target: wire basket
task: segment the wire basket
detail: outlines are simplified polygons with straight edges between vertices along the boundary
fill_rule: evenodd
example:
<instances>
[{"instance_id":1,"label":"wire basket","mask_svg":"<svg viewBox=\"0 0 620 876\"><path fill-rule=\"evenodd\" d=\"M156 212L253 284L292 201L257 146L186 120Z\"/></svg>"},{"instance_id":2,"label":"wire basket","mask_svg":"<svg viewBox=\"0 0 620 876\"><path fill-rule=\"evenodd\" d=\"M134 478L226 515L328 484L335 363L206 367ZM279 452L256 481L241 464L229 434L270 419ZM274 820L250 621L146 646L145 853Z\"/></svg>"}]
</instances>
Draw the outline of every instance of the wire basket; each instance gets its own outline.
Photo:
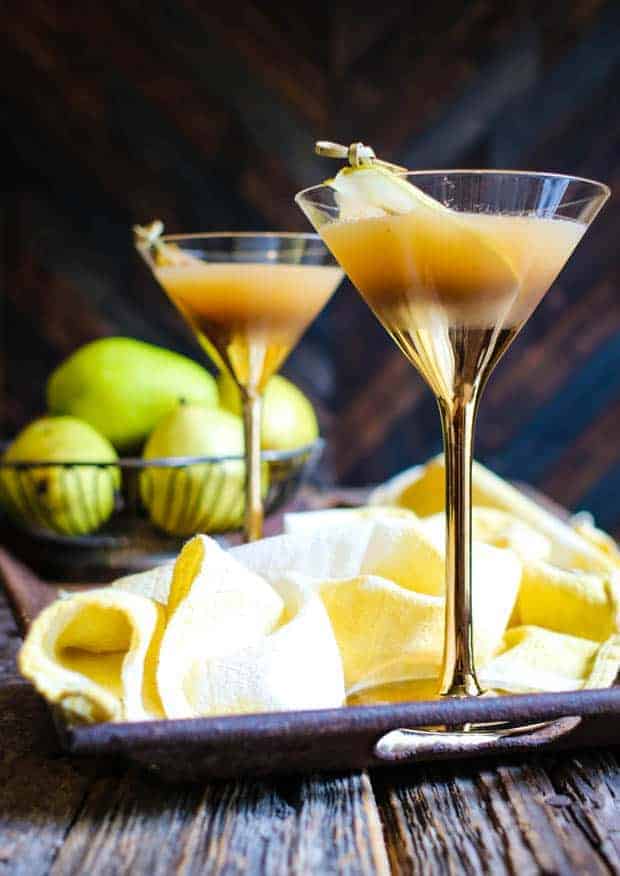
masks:
<instances>
[{"instance_id":1,"label":"wire basket","mask_svg":"<svg viewBox=\"0 0 620 876\"><path fill-rule=\"evenodd\" d=\"M62 573L63 577L102 579L114 574L146 568L175 555L186 538L198 532L217 534L236 532L243 523L245 466L242 456L207 456L203 457L173 457L157 459L123 458L114 463L82 462L0 462L0 504L21 532L21 540L35 544L39 569L48 574ZM324 441L318 438L314 443L292 451L262 451L261 456L263 493L266 515L275 512L291 499L300 485L311 473L323 450Z\"/></svg>"}]
</instances>

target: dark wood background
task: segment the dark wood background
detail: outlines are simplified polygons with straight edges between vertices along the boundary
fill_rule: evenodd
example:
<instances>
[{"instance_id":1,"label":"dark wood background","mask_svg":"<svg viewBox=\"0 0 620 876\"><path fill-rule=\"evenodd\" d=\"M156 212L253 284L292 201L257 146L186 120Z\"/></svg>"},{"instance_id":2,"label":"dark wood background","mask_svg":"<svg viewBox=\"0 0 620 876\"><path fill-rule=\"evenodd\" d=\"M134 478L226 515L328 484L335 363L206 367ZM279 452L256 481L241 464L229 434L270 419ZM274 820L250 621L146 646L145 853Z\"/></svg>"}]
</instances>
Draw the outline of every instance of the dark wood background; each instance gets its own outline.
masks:
<instances>
[{"instance_id":1,"label":"dark wood background","mask_svg":"<svg viewBox=\"0 0 620 876\"><path fill-rule=\"evenodd\" d=\"M571 172L605 180L617 189L620 175L620 4L615 0L551 0L545 3L440 0L409 4L321 4L209 3L198 0L61 3L56 0L9 1L0 36L0 110L5 156L2 162L3 368L2 434L9 435L42 409L44 379L59 360L85 341L114 332L132 335L200 357L193 340L132 252L130 226L160 216L169 230L304 228L306 223L291 201L296 189L324 178L332 169L311 154L315 138L369 141L381 155L411 167L492 166ZM614 198L497 371L482 406L477 455L504 475L529 481L568 506L592 508L601 524L620 534L620 319L618 201ZM315 399L331 447L323 475L350 484L376 481L439 450L441 436L432 398L350 287L342 287L284 369Z\"/></svg>"}]
</instances>

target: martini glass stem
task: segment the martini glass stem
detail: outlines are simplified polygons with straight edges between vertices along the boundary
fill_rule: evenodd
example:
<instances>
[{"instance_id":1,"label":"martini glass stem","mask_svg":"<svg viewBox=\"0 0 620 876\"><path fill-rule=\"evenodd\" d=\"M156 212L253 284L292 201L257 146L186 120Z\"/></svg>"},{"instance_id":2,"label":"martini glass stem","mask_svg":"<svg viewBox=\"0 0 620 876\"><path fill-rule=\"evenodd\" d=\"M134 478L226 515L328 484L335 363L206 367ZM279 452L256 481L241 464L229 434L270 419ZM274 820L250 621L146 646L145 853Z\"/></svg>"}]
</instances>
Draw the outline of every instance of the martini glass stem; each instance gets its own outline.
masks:
<instances>
[{"instance_id":1,"label":"martini glass stem","mask_svg":"<svg viewBox=\"0 0 620 876\"><path fill-rule=\"evenodd\" d=\"M261 493L261 462L260 457L262 398L260 393L253 389L241 388L242 398L245 444L245 504L244 537L246 542L254 541L262 538L263 522L263 505Z\"/></svg>"},{"instance_id":2,"label":"martini glass stem","mask_svg":"<svg viewBox=\"0 0 620 876\"><path fill-rule=\"evenodd\" d=\"M446 598L444 651L440 693L444 696L476 696L482 693L476 677L474 661L472 615L471 524L472 461L474 429L478 404L477 393L470 394L468 398L458 397L447 402L439 399L444 444L446 479Z\"/></svg>"}]
</instances>

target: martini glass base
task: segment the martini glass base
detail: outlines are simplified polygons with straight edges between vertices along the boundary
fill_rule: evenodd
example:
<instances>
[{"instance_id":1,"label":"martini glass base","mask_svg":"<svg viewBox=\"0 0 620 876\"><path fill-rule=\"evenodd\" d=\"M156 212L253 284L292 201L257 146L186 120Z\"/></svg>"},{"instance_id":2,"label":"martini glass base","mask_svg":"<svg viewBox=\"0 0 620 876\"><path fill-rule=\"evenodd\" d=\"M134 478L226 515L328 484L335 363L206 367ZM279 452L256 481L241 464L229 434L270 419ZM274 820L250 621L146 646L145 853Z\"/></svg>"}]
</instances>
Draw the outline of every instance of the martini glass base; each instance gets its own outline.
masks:
<instances>
[{"instance_id":1,"label":"martini glass base","mask_svg":"<svg viewBox=\"0 0 620 876\"><path fill-rule=\"evenodd\" d=\"M447 688L440 691L440 696L447 698L463 698L483 696L485 692L480 686L475 675L471 674L465 676L457 681L453 681Z\"/></svg>"}]
</instances>

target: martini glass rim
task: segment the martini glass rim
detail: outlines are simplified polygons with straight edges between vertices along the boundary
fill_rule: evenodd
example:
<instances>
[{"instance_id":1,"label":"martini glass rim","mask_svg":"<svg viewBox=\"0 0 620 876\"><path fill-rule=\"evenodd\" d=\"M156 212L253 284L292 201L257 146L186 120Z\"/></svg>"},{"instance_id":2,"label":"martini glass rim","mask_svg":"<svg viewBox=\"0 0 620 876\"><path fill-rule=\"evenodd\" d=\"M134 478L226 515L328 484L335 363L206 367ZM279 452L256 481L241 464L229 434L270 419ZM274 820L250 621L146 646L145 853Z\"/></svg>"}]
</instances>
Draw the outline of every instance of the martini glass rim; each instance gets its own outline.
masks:
<instances>
[{"instance_id":1,"label":"martini glass rim","mask_svg":"<svg viewBox=\"0 0 620 876\"><path fill-rule=\"evenodd\" d=\"M231 239L235 238L265 240L274 239L278 238L288 240L299 239L311 241L319 243L324 246L322 239L318 233L306 232L295 232L261 231L257 232L247 231L216 231L210 232L172 233L162 235L160 239L166 242L176 242L185 240L214 239Z\"/></svg>"},{"instance_id":2,"label":"martini glass rim","mask_svg":"<svg viewBox=\"0 0 620 876\"><path fill-rule=\"evenodd\" d=\"M587 184L598 190L607 200L611 195L611 189L607 184L595 179L568 174L551 172L488 168L484 169L468 168L449 168L447 169L412 170L392 171L395 176L406 177L471 175L469 176L517 176L535 179L560 179L572 182ZM300 190L295 196L296 202L315 191L332 188L330 179L326 181Z\"/></svg>"}]
</instances>

